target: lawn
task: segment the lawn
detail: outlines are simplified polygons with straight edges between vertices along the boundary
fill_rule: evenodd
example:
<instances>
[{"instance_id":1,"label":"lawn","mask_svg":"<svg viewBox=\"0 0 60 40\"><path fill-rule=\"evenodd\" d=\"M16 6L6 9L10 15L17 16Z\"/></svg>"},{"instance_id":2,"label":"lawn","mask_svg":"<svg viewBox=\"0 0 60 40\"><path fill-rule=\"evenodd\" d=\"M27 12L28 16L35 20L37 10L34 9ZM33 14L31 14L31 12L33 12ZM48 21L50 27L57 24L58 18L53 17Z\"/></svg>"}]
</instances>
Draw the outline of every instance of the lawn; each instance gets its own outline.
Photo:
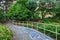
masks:
<instances>
[{"instance_id":1,"label":"lawn","mask_svg":"<svg viewBox=\"0 0 60 40\"><path fill-rule=\"evenodd\" d=\"M12 38L12 33L10 29L4 25L0 24L0 40L10 40L11 36Z\"/></svg>"}]
</instances>

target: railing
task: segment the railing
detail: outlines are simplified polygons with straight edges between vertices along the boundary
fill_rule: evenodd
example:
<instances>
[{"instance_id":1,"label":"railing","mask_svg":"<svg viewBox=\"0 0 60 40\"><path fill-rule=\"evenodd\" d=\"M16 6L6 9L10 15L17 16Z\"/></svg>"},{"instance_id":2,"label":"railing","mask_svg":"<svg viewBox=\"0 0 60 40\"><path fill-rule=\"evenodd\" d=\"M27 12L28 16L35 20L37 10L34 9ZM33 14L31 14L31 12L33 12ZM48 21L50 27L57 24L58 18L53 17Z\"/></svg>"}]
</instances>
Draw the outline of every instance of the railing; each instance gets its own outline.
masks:
<instances>
[{"instance_id":1,"label":"railing","mask_svg":"<svg viewBox=\"0 0 60 40\"><path fill-rule=\"evenodd\" d=\"M12 23L23 26L32 28L44 33L45 34L50 36L56 40L60 40L60 25L58 24L50 24L44 23L36 22L24 21L26 22L23 21L21 22L12 22Z\"/></svg>"}]
</instances>

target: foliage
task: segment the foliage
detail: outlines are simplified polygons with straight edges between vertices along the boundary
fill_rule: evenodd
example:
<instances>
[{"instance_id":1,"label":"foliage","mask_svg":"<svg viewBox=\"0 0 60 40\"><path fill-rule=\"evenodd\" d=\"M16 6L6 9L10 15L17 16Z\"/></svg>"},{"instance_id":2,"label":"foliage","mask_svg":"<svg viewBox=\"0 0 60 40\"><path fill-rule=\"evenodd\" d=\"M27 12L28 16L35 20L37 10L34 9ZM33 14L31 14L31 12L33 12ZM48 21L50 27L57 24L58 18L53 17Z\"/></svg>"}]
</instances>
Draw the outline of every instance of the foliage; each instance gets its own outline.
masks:
<instances>
[{"instance_id":1,"label":"foliage","mask_svg":"<svg viewBox=\"0 0 60 40\"><path fill-rule=\"evenodd\" d=\"M28 0L26 3L26 7L33 12L36 8L37 7L36 0Z\"/></svg>"},{"instance_id":2,"label":"foliage","mask_svg":"<svg viewBox=\"0 0 60 40\"><path fill-rule=\"evenodd\" d=\"M57 15L56 16L60 14L60 2L57 2L56 0L56 2L53 0L54 1L50 0L40 0L38 4L40 5L37 5L36 1L37 3L37 0L28 0L27 3L26 7L30 10L33 12L31 13L34 13L34 9L35 10L37 6L39 6L39 9L36 11L41 11L42 19L44 19L46 13L47 14L48 13L53 15L53 16ZM59 5L58 6L58 4L59 4Z\"/></svg>"},{"instance_id":3,"label":"foliage","mask_svg":"<svg viewBox=\"0 0 60 40\"><path fill-rule=\"evenodd\" d=\"M49 14L53 13L54 15L53 10L54 7L55 9L55 3L51 1L45 0L47 1L42 1L38 4L40 5L39 8L40 12L41 10L42 16L42 18L43 20L45 15L48 11Z\"/></svg>"},{"instance_id":4,"label":"foliage","mask_svg":"<svg viewBox=\"0 0 60 40\"><path fill-rule=\"evenodd\" d=\"M30 19L32 15L31 11L27 9L23 3L16 3L12 5L11 5L8 10L6 14L9 18L14 19L23 20L21 21L26 20L30 20Z\"/></svg>"},{"instance_id":5,"label":"foliage","mask_svg":"<svg viewBox=\"0 0 60 40\"><path fill-rule=\"evenodd\" d=\"M0 25L0 40L10 40L11 36L12 38L12 33L9 28L8 28L5 26L1 24Z\"/></svg>"},{"instance_id":6,"label":"foliage","mask_svg":"<svg viewBox=\"0 0 60 40\"><path fill-rule=\"evenodd\" d=\"M2 19L3 15L3 9L0 9L0 19Z\"/></svg>"},{"instance_id":7,"label":"foliage","mask_svg":"<svg viewBox=\"0 0 60 40\"><path fill-rule=\"evenodd\" d=\"M4 17L6 17L4 13L4 10L2 9L0 9L0 22L6 22L6 18Z\"/></svg>"},{"instance_id":8,"label":"foliage","mask_svg":"<svg viewBox=\"0 0 60 40\"><path fill-rule=\"evenodd\" d=\"M56 16L54 16L60 19L60 15L59 17L60 13L60 1L58 2L56 2L56 7L55 5L54 11L56 14Z\"/></svg>"},{"instance_id":9,"label":"foliage","mask_svg":"<svg viewBox=\"0 0 60 40\"><path fill-rule=\"evenodd\" d=\"M40 1L39 5L39 9L36 11L34 13L34 11L38 5L37 6L37 2L36 4L37 0L16 0L17 2L13 4L9 7L7 12L6 15L8 17L11 19L26 20L28 20L35 19L33 20L37 19L35 20L41 19L39 17L39 13L37 11L40 11L41 12L40 16L41 14L43 19L45 15L46 13L47 15L47 12L54 14L55 13L57 17L60 13L60 5L59 2L55 2L51 0L40 0L39 3ZM1 14L0 19L2 19L4 20L5 14L3 12L0 12L0 16ZM0 10L2 11L1 8ZM57 5L58 3L59 5ZM9 1L10 0L8 0L8 1ZM36 12L38 13L35 13Z\"/></svg>"},{"instance_id":10,"label":"foliage","mask_svg":"<svg viewBox=\"0 0 60 40\"><path fill-rule=\"evenodd\" d=\"M33 14L32 21L39 21L40 19L38 11L37 11Z\"/></svg>"},{"instance_id":11,"label":"foliage","mask_svg":"<svg viewBox=\"0 0 60 40\"><path fill-rule=\"evenodd\" d=\"M44 19L46 13L47 14L48 13L54 15L55 12L55 15L58 11L59 13L59 5L58 7L57 3L54 2L50 0L51 1L47 0L46 1L42 0L38 1L40 2L39 5L39 9L36 11L34 11L38 5L37 6L37 2L36 4L37 0L16 0L17 2L13 4L9 7L7 12L6 15L8 17L11 19L14 19L23 20L21 21L26 20L36 20L34 19L39 20L40 19L39 15L41 15L43 16L40 18ZM41 13L41 14L38 13L39 10Z\"/></svg>"},{"instance_id":12,"label":"foliage","mask_svg":"<svg viewBox=\"0 0 60 40\"><path fill-rule=\"evenodd\" d=\"M54 16L53 18L45 18L42 20L40 21L43 23L58 23L58 18L57 20Z\"/></svg>"},{"instance_id":13,"label":"foliage","mask_svg":"<svg viewBox=\"0 0 60 40\"><path fill-rule=\"evenodd\" d=\"M30 6L33 6L34 7L36 6L36 2L33 1L30 3L30 1L27 1L27 3L29 4L29 3L31 4L32 3L33 5L30 5L28 6L28 5L26 6L24 3L21 2L21 1L18 1L9 7L7 13L6 14L7 17L9 17L9 19L12 19L12 20L15 19L15 20L20 20L21 21L35 20L35 19L38 20L38 18L39 17L37 12L34 12L29 9L30 8ZM35 6L33 6L34 4ZM26 7L29 7L29 8ZM22 0L23 1L23 0Z\"/></svg>"},{"instance_id":14,"label":"foliage","mask_svg":"<svg viewBox=\"0 0 60 40\"><path fill-rule=\"evenodd\" d=\"M24 4L29 0L15 0L20 3L24 3Z\"/></svg>"}]
</instances>

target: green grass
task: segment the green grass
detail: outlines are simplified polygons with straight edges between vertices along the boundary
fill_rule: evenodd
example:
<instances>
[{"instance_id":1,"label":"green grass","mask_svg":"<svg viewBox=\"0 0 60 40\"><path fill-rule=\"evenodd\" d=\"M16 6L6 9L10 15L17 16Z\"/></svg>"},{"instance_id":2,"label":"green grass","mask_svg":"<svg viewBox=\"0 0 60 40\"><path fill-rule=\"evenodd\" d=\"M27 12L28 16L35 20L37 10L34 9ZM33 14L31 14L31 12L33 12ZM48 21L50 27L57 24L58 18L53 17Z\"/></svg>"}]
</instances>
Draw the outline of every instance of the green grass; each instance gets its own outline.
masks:
<instances>
[{"instance_id":1,"label":"green grass","mask_svg":"<svg viewBox=\"0 0 60 40\"><path fill-rule=\"evenodd\" d=\"M1 24L0 25L0 40L10 40L11 36L12 38L12 33L10 29L7 27Z\"/></svg>"}]
</instances>

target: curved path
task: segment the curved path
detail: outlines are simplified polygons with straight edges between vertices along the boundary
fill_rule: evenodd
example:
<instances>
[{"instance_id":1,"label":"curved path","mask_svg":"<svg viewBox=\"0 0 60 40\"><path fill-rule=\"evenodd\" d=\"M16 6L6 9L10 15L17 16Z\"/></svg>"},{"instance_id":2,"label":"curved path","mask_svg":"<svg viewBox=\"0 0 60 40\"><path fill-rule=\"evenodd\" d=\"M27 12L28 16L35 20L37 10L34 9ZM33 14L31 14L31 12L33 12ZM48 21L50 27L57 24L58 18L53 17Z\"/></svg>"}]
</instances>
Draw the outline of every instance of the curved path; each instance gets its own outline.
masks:
<instances>
[{"instance_id":1,"label":"curved path","mask_svg":"<svg viewBox=\"0 0 60 40\"><path fill-rule=\"evenodd\" d=\"M23 26L18 26L11 23L7 23L4 25L8 26L9 26L9 27L13 32L14 36L13 34L13 38L10 39L12 40L53 40L53 39L37 31L33 29L27 28Z\"/></svg>"}]
</instances>

